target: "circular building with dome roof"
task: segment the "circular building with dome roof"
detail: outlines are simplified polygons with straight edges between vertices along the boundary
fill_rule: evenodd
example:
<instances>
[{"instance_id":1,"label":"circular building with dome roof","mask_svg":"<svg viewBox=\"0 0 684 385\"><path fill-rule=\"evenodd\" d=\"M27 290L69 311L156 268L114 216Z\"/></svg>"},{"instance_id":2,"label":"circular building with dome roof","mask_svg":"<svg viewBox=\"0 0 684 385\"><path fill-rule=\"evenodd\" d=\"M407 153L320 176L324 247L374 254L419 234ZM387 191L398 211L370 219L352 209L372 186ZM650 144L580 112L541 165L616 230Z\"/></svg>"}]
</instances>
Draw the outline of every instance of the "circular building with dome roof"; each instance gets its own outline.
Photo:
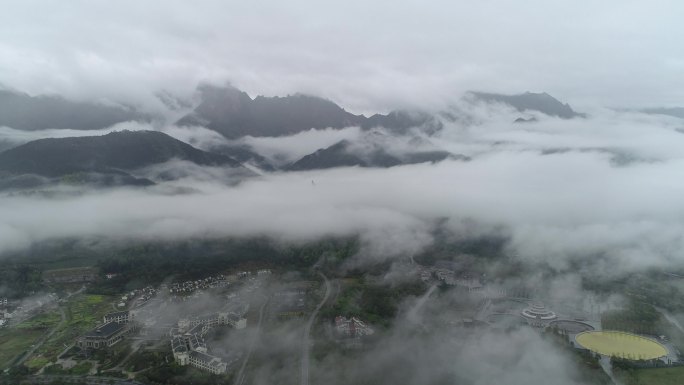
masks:
<instances>
[{"instance_id":1,"label":"circular building with dome roof","mask_svg":"<svg viewBox=\"0 0 684 385\"><path fill-rule=\"evenodd\" d=\"M526 318L532 320L538 320L545 321L557 319L557 315L552 311L546 308L543 303L539 302L535 302L528 307L522 310L521 314Z\"/></svg>"}]
</instances>

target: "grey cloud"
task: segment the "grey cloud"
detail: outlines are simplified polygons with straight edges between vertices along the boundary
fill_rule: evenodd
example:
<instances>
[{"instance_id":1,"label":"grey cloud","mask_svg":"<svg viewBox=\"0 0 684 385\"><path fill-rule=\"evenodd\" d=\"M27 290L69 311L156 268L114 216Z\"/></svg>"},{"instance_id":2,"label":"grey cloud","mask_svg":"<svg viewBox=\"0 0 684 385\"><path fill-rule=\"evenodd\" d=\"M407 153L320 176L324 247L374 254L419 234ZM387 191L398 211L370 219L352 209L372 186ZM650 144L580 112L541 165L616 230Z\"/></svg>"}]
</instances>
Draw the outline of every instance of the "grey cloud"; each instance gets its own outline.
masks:
<instances>
[{"instance_id":1,"label":"grey cloud","mask_svg":"<svg viewBox=\"0 0 684 385\"><path fill-rule=\"evenodd\" d=\"M203 1L198 4L179 1L110 3L83 1L66 4L41 1L16 2L6 5L0 19L0 83L33 93L59 93L80 99L107 99L147 105L155 109L164 108L154 95L161 89L188 98L200 80L219 82L229 80L252 94L278 95L300 91L325 96L357 112L385 110L408 105L435 106L470 88L504 92L547 91L575 104L597 104L632 106L676 105L682 98L682 56L675 48L683 33L678 19L681 3L669 0L646 4L617 1L560 3L537 0L522 5L514 2L437 2L428 7L421 3L352 2L312 4L304 1L243 3L232 1Z\"/></svg>"},{"instance_id":2,"label":"grey cloud","mask_svg":"<svg viewBox=\"0 0 684 385\"><path fill-rule=\"evenodd\" d=\"M317 130L313 129L290 136L276 138L270 137L256 137L246 136L237 141L248 145L261 155L265 156L277 164L286 164L297 160L319 149L328 147L342 140L348 140L357 141L361 134L359 127L350 127L340 130L333 129Z\"/></svg>"},{"instance_id":3,"label":"grey cloud","mask_svg":"<svg viewBox=\"0 0 684 385\"><path fill-rule=\"evenodd\" d=\"M432 233L439 219L447 218L446 226L458 237L492 234L508 238L507 251L527 261L546 264L563 271L576 259L600 257L606 272L615 262L624 270L684 263L681 253L684 208L680 203L684 185L677 176L682 167L684 138L673 119L601 110L592 111L590 118L574 121L547 118L523 125L511 124L514 111L482 108L473 110L472 125L451 124L436 137L422 137L434 146L473 157L469 162L447 161L382 169L339 168L325 171L272 173L234 185L235 178L219 168L202 168L175 161L137 172L141 175L172 173L180 179L142 190L114 189L52 199L45 196L5 195L0 201L0 222L3 250L22 248L35 241L76 235L142 239L263 235L291 241L309 240L328 235L344 236L361 235L364 247L359 259L414 255L432 242ZM302 147L292 138L270 139L257 145L292 154L356 132L352 129L341 132L324 130L301 133ZM166 127L161 130L208 147L223 140L206 129ZM612 161L615 150L653 161L638 161L616 167ZM390 151L403 151L406 145L403 138L380 141ZM355 139L361 147L367 139L362 135ZM565 148L564 152L548 152L548 148Z\"/></svg>"}]
</instances>

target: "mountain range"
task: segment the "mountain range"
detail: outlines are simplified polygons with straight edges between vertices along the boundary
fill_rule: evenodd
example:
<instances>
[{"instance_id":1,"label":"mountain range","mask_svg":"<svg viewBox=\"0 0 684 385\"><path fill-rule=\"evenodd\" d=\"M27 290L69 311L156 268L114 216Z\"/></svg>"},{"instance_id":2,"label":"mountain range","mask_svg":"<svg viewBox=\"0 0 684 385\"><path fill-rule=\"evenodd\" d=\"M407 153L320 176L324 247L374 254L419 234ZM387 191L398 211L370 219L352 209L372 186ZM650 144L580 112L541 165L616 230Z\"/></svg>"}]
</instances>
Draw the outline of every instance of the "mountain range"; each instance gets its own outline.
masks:
<instances>
[{"instance_id":1,"label":"mountain range","mask_svg":"<svg viewBox=\"0 0 684 385\"><path fill-rule=\"evenodd\" d=\"M5 126L21 130L29 131L54 128L61 129L92 130L106 128L118 123L129 121L150 121L152 116L140 112L130 107L108 105L97 103L86 103L69 100L59 96L31 96L27 94L6 90L0 90L0 126Z\"/></svg>"},{"instance_id":2,"label":"mountain range","mask_svg":"<svg viewBox=\"0 0 684 385\"><path fill-rule=\"evenodd\" d=\"M73 181L102 183L106 185L118 184L149 185L152 181L134 177L131 172L137 169L167 162L171 160L181 160L204 166L218 166L234 168L242 168L241 164L235 160L226 156L200 150L160 132L154 131L122 131L100 136L39 139L0 153L0 178L9 178L20 184L29 180L39 182L48 182L55 179L62 180L67 179Z\"/></svg>"},{"instance_id":3,"label":"mountain range","mask_svg":"<svg viewBox=\"0 0 684 385\"><path fill-rule=\"evenodd\" d=\"M445 151L436 150L428 151L410 151L399 154L395 154L391 153L381 146L374 145L364 151L360 151L354 147L354 143L347 140L343 140L338 143L305 156L297 161L287 166L286 169L290 171L296 171L356 166L363 167L381 167L386 168L400 165L430 162L434 163L448 159L468 160L468 158L462 155L455 155Z\"/></svg>"},{"instance_id":4,"label":"mountain range","mask_svg":"<svg viewBox=\"0 0 684 385\"><path fill-rule=\"evenodd\" d=\"M651 114L665 115L679 118L684 119L684 107L671 107L669 108L650 108L641 110L640 112Z\"/></svg>"},{"instance_id":5,"label":"mountain range","mask_svg":"<svg viewBox=\"0 0 684 385\"><path fill-rule=\"evenodd\" d=\"M65 180L102 185L150 185L154 181L137 175L135 171L176 159L202 166L213 166L246 171L241 163L248 163L265 171L297 171L351 166L368 167L391 167L404 164L441 161L446 159L469 160L465 156L447 152L428 143L412 145L419 138L410 131L415 128L428 138L443 128L444 123L459 120L458 112L431 113L417 110L398 110L385 114L376 114L369 117L353 114L329 100L313 96L298 94L281 97L251 97L246 93L231 86L222 87L203 85L198 88L198 100L194 107L185 104L182 108L190 111L175 123L180 126L202 126L219 133L229 140L225 144L212 147L210 152L204 151L157 131L125 131L96 136L36 140L0 153L0 188L10 186L31 186ZM0 91L0 125L28 131L49 128L100 129L125 121L150 121L152 115L127 107L69 101L57 96L31 96L10 91ZM360 127L364 134L355 142L343 140L315 151L287 164L275 165L253 148L233 139L249 136L258 137L274 137L290 135L316 128L342 129L351 126ZM569 119L584 116L546 93L528 93L513 95L471 92L469 98L487 103L504 103L522 112L536 111L551 116ZM403 137L399 151L388 143L387 137ZM521 118L517 122L536 122L536 117L527 119Z\"/></svg>"},{"instance_id":6,"label":"mountain range","mask_svg":"<svg viewBox=\"0 0 684 385\"><path fill-rule=\"evenodd\" d=\"M246 93L232 86L200 85L197 90L198 100L194 108L184 104L184 109L191 108L190 112L174 123L180 126L202 126L215 131L230 139L236 139L247 135L255 137L269 137L286 136L313 129L331 128L336 129L357 126L365 130L380 127L396 133L402 134L416 127L430 134L439 131L444 126L441 118L456 119L449 113L436 114L418 110L396 110L386 114L375 114L369 117L353 114L331 101L319 97L301 94L271 97L259 96L252 98ZM57 96L35 96L7 90L0 90L0 125L28 131L52 128L86 130L102 129L126 121L137 121L148 122L156 119L154 115L126 106L74 101ZM548 115L567 119L584 116L546 93L527 93L512 95L478 92L469 92L469 97L489 103L501 103L509 105L520 111L537 111ZM163 101L173 98L162 93Z\"/></svg>"},{"instance_id":7,"label":"mountain range","mask_svg":"<svg viewBox=\"0 0 684 385\"><path fill-rule=\"evenodd\" d=\"M319 97L299 94L282 97L269 97L259 96L253 99L246 93L230 86L222 87L204 85L199 88L200 102L193 111L175 123L181 126L203 126L218 132L228 138L233 139L248 135L258 137L270 137L290 135L312 129L335 128L339 129L354 126L365 128L382 127L399 131L429 123L437 124L434 118L428 114L405 111L395 111L387 115L376 114L369 118L362 115L354 115L331 101Z\"/></svg>"},{"instance_id":8,"label":"mountain range","mask_svg":"<svg viewBox=\"0 0 684 385\"><path fill-rule=\"evenodd\" d=\"M290 135L312 129L334 128L338 129L353 126L358 126L365 130L380 127L402 135L412 128L418 128L427 133L432 134L442 129L443 124L439 116L452 120L457 119L450 113L434 114L418 110L396 110L386 114L376 114L369 117L352 114L333 102L319 97L298 94L281 97L269 97L259 96L253 99L246 93L230 86L222 87L204 85L199 88L200 101L193 111L175 123L181 126L203 126L218 132L227 138L234 139L248 135L256 137L273 137ZM567 119L584 117L584 114L574 111L567 103L563 103L546 93L527 93L511 95L477 92L468 92L470 98L488 103L500 103L508 105L521 112L530 111L540 112L549 116Z\"/></svg>"},{"instance_id":9,"label":"mountain range","mask_svg":"<svg viewBox=\"0 0 684 385\"><path fill-rule=\"evenodd\" d=\"M497 94L493 93L475 92L468 93L476 99L489 103L500 103L508 105L516 109L521 112L528 111L535 111L543 113L547 115L566 119L570 119L580 117L584 117L585 115L577 112L572 109L569 104L561 102L552 96L546 93L536 93L526 92L522 94L510 95Z\"/></svg>"}]
</instances>

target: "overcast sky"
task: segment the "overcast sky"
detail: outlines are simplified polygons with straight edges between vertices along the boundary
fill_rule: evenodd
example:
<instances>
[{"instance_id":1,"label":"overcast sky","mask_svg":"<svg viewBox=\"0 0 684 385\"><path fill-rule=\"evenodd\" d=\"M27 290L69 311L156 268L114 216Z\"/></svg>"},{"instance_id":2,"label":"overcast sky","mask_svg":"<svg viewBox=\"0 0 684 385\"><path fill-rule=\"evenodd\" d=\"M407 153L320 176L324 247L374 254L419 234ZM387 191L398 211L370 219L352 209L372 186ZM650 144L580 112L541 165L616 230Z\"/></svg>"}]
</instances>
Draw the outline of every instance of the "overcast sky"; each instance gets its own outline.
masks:
<instances>
[{"instance_id":1,"label":"overcast sky","mask_svg":"<svg viewBox=\"0 0 684 385\"><path fill-rule=\"evenodd\" d=\"M380 111L408 105L430 106L458 96L468 88L501 92L546 91L576 105L596 104L633 107L637 106L684 105L684 51L679 49L684 33L681 21L684 3L677 1L556 1L544 0L512 1L301 1L68 1L5 1L0 16L0 84L32 93L60 93L75 98L99 98L148 104L153 94L162 88L187 97L199 81L230 82L252 94L280 95L299 91L325 96L356 112Z\"/></svg>"}]
</instances>

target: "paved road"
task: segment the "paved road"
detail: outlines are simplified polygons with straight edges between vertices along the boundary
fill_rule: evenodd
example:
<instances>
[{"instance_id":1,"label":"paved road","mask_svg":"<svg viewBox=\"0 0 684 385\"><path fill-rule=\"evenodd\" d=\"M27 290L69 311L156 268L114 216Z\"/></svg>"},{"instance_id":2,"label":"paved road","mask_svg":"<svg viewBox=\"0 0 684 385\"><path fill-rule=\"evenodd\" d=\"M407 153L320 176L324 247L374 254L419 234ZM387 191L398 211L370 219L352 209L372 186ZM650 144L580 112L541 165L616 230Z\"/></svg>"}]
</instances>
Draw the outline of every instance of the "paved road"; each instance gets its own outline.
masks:
<instances>
[{"instance_id":1,"label":"paved road","mask_svg":"<svg viewBox=\"0 0 684 385\"><path fill-rule=\"evenodd\" d=\"M654 308L659 311L668 321L683 333L684 333L684 328L677 319L673 316L666 310L662 308L658 307Z\"/></svg>"},{"instance_id":2,"label":"paved road","mask_svg":"<svg viewBox=\"0 0 684 385\"><path fill-rule=\"evenodd\" d=\"M250 358L257 340L259 339L259 335L262 321L263 317L263 313L264 309L268 302L268 297L266 299L259 309L259 317L258 321L255 335L251 342L246 356L236 377L235 385L242 385L245 378L244 371Z\"/></svg>"},{"instance_id":3,"label":"paved road","mask_svg":"<svg viewBox=\"0 0 684 385\"><path fill-rule=\"evenodd\" d=\"M612 370L612 366L610 360L610 358L606 356L602 356L599 362L600 365L604 371L609 377L614 385L623 385L614 375Z\"/></svg>"},{"instance_id":4,"label":"paved road","mask_svg":"<svg viewBox=\"0 0 684 385\"><path fill-rule=\"evenodd\" d=\"M22 383L41 384L49 384L58 380L68 383L70 381L75 384L94 385L145 385L139 382L113 377L83 376L57 375L42 375L38 376L31 376L21 377ZM4 378L0 377L0 384L11 384L12 379L8 382L3 382Z\"/></svg>"},{"instance_id":5,"label":"paved road","mask_svg":"<svg viewBox=\"0 0 684 385\"><path fill-rule=\"evenodd\" d=\"M420 323L419 313L421 309L428 299L429 297L434 291L437 287L437 285L432 285L422 297L418 299L418 300L413 308L409 310L406 317L410 322L415 324Z\"/></svg>"},{"instance_id":6,"label":"paved road","mask_svg":"<svg viewBox=\"0 0 684 385\"><path fill-rule=\"evenodd\" d=\"M304 334L304 338L302 351L301 370L301 378L300 385L309 385L309 370L310 338L311 329L318 313L323 306L327 301L330 294L331 285L327 277L323 274L319 272L318 274L324 279L326 290L323 298L312 313L305 327Z\"/></svg>"}]
</instances>

